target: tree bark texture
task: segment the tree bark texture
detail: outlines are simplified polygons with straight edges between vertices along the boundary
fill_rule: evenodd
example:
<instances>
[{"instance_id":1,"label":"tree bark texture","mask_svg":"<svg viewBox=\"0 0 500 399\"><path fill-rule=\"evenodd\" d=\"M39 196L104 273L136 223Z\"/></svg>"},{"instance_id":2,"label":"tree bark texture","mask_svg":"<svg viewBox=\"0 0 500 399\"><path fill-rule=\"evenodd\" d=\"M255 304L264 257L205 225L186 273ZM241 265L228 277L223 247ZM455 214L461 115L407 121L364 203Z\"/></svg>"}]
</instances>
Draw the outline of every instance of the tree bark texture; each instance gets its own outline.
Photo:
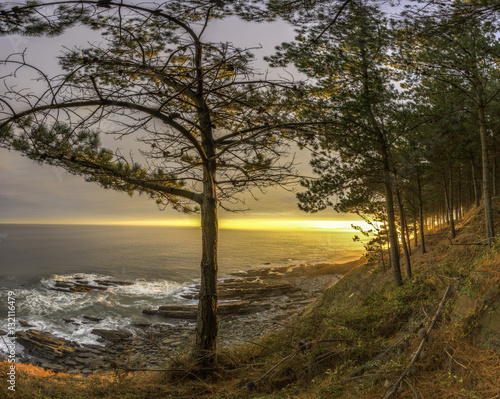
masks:
<instances>
[{"instance_id":1,"label":"tree bark texture","mask_svg":"<svg viewBox=\"0 0 500 399\"><path fill-rule=\"evenodd\" d=\"M449 224L451 237L453 240L456 236L454 220L453 196L453 180L451 172L451 165L450 168L450 173L448 185L446 181L446 177L443 173L443 179L445 198L447 213Z\"/></svg>"},{"instance_id":2,"label":"tree bark texture","mask_svg":"<svg viewBox=\"0 0 500 399\"><path fill-rule=\"evenodd\" d=\"M401 235L401 241L405 258L406 272L408 278L411 278L412 273L411 270L411 263L409 251L407 245L407 241L405 237L405 218L403 204L400 192L399 190L396 190L396 194L398 205L400 217Z\"/></svg>"},{"instance_id":3,"label":"tree bark texture","mask_svg":"<svg viewBox=\"0 0 500 399\"><path fill-rule=\"evenodd\" d=\"M384 170L384 178L387 218L388 222L391 262L391 265L396 286L402 286L403 282L400 267L400 261L398 240L398 236L396 227L395 218L393 195L392 185L390 171L387 166Z\"/></svg>"},{"instance_id":4,"label":"tree bark texture","mask_svg":"<svg viewBox=\"0 0 500 399\"><path fill-rule=\"evenodd\" d=\"M420 233L421 249L421 253L424 254L426 253L425 240L425 236L424 232L425 228L423 212L423 207L422 192L421 187L420 174L417 174L417 179L418 197L419 217Z\"/></svg>"},{"instance_id":5,"label":"tree bark texture","mask_svg":"<svg viewBox=\"0 0 500 399\"><path fill-rule=\"evenodd\" d=\"M474 195L475 206L478 207L479 207L480 203L480 197L476 175L475 168L475 164L473 159L471 159L471 171L473 183Z\"/></svg>"},{"instance_id":6,"label":"tree bark texture","mask_svg":"<svg viewBox=\"0 0 500 399\"><path fill-rule=\"evenodd\" d=\"M480 131L481 143L482 167L483 199L485 216L486 236L488 243L491 244L494 237L494 228L491 195L489 174L488 143L486 124L486 119L484 107L482 104L482 97L479 91L478 96L479 107L478 105L478 115Z\"/></svg>"},{"instance_id":7,"label":"tree bark texture","mask_svg":"<svg viewBox=\"0 0 500 399\"><path fill-rule=\"evenodd\" d=\"M417 217L415 211L413 211L413 226L414 242L414 246L417 247L418 245L418 239L417 222Z\"/></svg>"},{"instance_id":8,"label":"tree bark texture","mask_svg":"<svg viewBox=\"0 0 500 399\"><path fill-rule=\"evenodd\" d=\"M218 235L217 207L216 192L213 176L209 173L205 171L205 180L203 184L203 191L204 197L201 206L202 246L201 275L201 286L200 290L196 331L196 339L194 355L200 366L205 368L209 367L215 363L216 347L216 341L218 330L217 305L218 300L217 281L218 266L217 257Z\"/></svg>"}]
</instances>

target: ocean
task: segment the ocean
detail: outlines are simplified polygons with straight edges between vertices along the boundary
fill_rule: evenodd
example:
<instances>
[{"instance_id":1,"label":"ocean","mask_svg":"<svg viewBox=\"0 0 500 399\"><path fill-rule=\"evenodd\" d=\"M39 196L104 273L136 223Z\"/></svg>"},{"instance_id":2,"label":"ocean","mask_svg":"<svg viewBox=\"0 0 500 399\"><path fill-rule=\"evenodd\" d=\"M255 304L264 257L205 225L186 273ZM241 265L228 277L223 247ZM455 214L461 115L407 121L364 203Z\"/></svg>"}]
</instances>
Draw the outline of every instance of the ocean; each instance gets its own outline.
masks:
<instances>
[{"instance_id":1,"label":"ocean","mask_svg":"<svg viewBox=\"0 0 500 399\"><path fill-rule=\"evenodd\" d=\"M54 333L62 337L86 343L96 343L97 336L89 333L94 328L116 329L125 327L134 322L152 321L150 317L141 314L142 309L172 303L194 303L181 298L181 294L199 280L201 252L201 228L192 227L58 225L0 225L0 313L5 321L7 316L7 292L15 292L17 319L29 322L37 329ZM312 264L321 262L342 263L359 258L363 253L362 244L353 242L354 232L331 230L278 231L228 230L221 229L219 235L219 276L223 278L232 272L282 265ZM56 282L85 280L91 283L98 279L134 282L132 285L113 287L105 291L94 291L78 293L54 291ZM85 319L84 315L104 318L98 325ZM67 323L62 319L74 319L75 323ZM18 330L27 329L17 325ZM0 351L5 348L0 342ZM0 326L5 331L7 326Z\"/></svg>"}]
</instances>

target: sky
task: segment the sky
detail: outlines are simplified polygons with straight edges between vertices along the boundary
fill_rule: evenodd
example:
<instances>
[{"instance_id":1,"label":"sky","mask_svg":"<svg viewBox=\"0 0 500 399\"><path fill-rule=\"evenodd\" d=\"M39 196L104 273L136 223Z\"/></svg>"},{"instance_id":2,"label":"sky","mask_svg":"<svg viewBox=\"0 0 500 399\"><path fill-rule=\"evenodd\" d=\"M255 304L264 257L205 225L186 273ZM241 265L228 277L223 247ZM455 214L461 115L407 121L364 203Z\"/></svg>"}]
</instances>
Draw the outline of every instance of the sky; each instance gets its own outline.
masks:
<instances>
[{"instance_id":1,"label":"sky","mask_svg":"<svg viewBox=\"0 0 500 399\"><path fill-rule=\"evenodd\" d=\"M0 149L0 223L46 223L69 224L132 224L185 225L200 226L199 215L184 215L170 209L160 210L151 199L136 195L131 198L126 194L100 188L94 183L87 183L81 177L72 175L63 170L47 165L40 165L16 153ZM358 219L353 215L339 214L331 208L313 215L298 210L295 193L277 188L270 188L264 193L256 192L257 201L247 196L244 207L249 209L244 212L232 213L221 210L219 214L221 228L278 229L298 229L349 228L351 222ZM210 27L209 37L221 41L231 41L239 47L252 47L260 44L264 48L255 54L259 58L271 54L276 44L293 39L293 28L281 22L269 24L252 24L234 20L216 22ZM79 29L69 31L59 38L0 37L0 60L14 53L26 50L27 57L46 71L57 71L56 57L65 45L71 48L75 44L85 45L89 38L88 33L83 34ZM308 154L298 151L299 169L304 175L312 175L308 162ZM263 62L258 67L268 68ZM19 84L30 84L21 80Z\"/></svg>"}]
</instances>

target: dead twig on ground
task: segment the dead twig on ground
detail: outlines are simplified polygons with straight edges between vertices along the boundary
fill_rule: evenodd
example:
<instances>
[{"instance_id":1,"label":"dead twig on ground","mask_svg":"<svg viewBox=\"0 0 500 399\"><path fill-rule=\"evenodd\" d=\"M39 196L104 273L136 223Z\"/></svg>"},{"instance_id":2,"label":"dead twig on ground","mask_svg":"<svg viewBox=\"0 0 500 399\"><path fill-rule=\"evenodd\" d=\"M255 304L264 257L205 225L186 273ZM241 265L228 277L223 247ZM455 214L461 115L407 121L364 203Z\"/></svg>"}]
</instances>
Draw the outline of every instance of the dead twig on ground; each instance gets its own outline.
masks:
<instances>
[{"instance_id":1,"label":"dead twig on ground","mask_svg":"<svg viewBox=\"0 0 500 399\"><path fill-rule=\"evenodd\" d=\"M418 399L419 398L417 393L415 389L411 383L406 379L404 379L404 381L410 388L413 391L415 399Z\"/></svg>"},{"instance_id":2,"label":"dead twig on ground","mask_svg":"<svg viewBox=\"0 0 500 399\"><path fill-rule=\"evenodd\" d=\"M453 362L454 362L458 365L466 370L468 370L468 368L462 364L457 361L454 357L454 355L452 355L448 352L446 348L445 349L445 353L449 356L450 360L449 367L449 371L451 372Z\"/></svg>"}]
</instances>

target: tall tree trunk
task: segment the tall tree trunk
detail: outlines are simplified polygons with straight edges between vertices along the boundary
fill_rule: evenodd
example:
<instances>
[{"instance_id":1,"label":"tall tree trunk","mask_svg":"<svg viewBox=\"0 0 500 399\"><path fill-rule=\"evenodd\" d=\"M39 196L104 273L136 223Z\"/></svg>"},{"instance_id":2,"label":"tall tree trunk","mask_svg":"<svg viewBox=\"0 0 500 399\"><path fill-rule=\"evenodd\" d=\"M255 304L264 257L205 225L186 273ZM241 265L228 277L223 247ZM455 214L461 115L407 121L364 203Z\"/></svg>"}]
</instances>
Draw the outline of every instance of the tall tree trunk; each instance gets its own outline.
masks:
<instances>
[{"instance_id":1,"label":"tall tree trunk","mask_svg":"<svg viewBox=\"0 0 500 399\"><path fill-rule=\"evenodd\" d=\"M443 215L443 220L445 220L444 224L450 225L449 203L449 202L446 182L443 178L444 182L444 186L445 200L445 205L442 209Z\"/></svg>"},{"instance_id":2,"label":"tall tree trunk","mask_svg":"<svg viewBox=\"0 0 500 399\"><path fill-rule=\"evenodd\" d=\"M414 246L417 247L418 245L418 239L417 222L417 216L415 210L413 210L413 224L414 242Z\"/></svg>"},{"instance_id":3,"label":"tall tree trunk","mask_svg":"<svg viewBox=\"0 0 500 399\"><path fill-rule=\"evenodd\" d=\"M497 171L497 161L496 150L495 145L494 146L493 149L495 155L492 160L492 194L494 198L497 194L497 181L496 177ZM495 140L493 140L493 143L495 144Z\"/></svg>"},{"instance_id":4,"label":"tall tree trunk","mask_svg":"<svg viewBox=\"0 0 500 399\"><path fill-rule=\"evenodd\" d=\"M427 253L426 252L424 232L425 229L423 211L423 202L422 195L421 182L420 173L417 173L417 178L418 200L418 205L420 230L421 252L423 254Z\"/></svg>"},{"instance_id":5,"label":"tall tree trunk","mask_svg":"<svg viewBox=\"0 0 500 399\"><path fill-rule=\"evenodd\" d=\"M409 254L411 255L412 251L411 245L410 234L410 228L409 228L406 216L405 214L404 225L404 230L406 234L406 238L408 249Z\"/></svg>"},{"instance_id":6,"label":"tall tree trunk","mask_svg":"<svg viewBox=\"0 0 500 399\"><path fill-rule=\"evenodd\" d=\"M203 182L203 199L201 206L202 246L201 275L201 282L196 329L196 338L194 356L199 365L207 372L211 372L216 361L216 357L218 326L217 308L218 304L218 290L217 286L218 264L218 218L217 209L218 205L217 196L216 174L217 170L215 146L213 139L210 115L210 111L202 96L203 86L200 78L198 85L199 122L202 127L202 146L207 158L204 165ZM197 74L201 76L200 69Z\"/></svg>"},{"instance_id":7,"label":"tall tree trunk","mask_svg":"<svg viewBox=\"0 0 500 399\"><path fill-rule=\"evenodd\" d=\"M473 183L474 195L475 206L478 207L480 206L480 197L479 192L477 179L475 170L475 166L474 159L471 159L471 170Z\"/></svg>"},{"instance_id":8,"label":"tall tree trunk","mask_svg":"<svg viewBox=\"0 0 500 399\"><path fill-rule=\"evenodd\" d=\"M451 167L450 165L449 192L448 191L446 179L445 175L443 173L443 179L445 195L445 200L446 204L447 214L449 222L451 237L452 239L456 237L455 227L454 223L453 200L452 194L453 190L452 181L453 181L451 173Z\"/></svg>"},{"instance_id":9,"label":"tall tree trunk","mask_svg":"<svg viewBox=\"0 0 500 399\"><path fill-rule=\"evenodd\" d=\"M411 264L410 257L405 236L405 218L403 205L401 195L399 189L397 189L396 194L398 205L400 217L401 235L401 240L404 254L405 258L406 272L408 278L411 278Z\"/></svg>"},{"instance_id":10,"label":"tall tree trunk","mask_svg":"<svg viewBox=\"0 0 500 399\"><path fill-rule=\"evenodd\" d=\"M216 341L218 330L217 305L218 299L217 282L218 264L217 260L218 230L216 188L214 179L212 173L205 173L203 188L204 199L201 205L202 247L201 276L201 284L199 300L196 330L195 357L200 365L204 368L208 369L215 363L216 349Z\"/></svg>"},{"instance_id":11,"label":"tall tree trunk","mask_svg":"<svg viewBox=\"0 0 500 399\"><path fill-rule=\"evenodd\" d=\"M485 112L482 99L482 88L478 87L478 115L480 131L481 143L482 167L482 175L483 197L484 209L485 215L486 235L488 243L491 245L494 237L494 230L493 215L491 197L489 173L488 146L488 140L487 133Z\"/></svg>"},{"instance_id":12,"label":"tall tree trunk","mask_svg":"<svg viewBox=\"0 0 500 399\"><path fill-rule=\"evenodd\" d=\"M389 230L387 222L384 222L385 232L386 232L385 237L387 241L388 245L388 259L389 267L392 267L392 262L390 246L390 241Z\"/></svg>"},{"instance_id":13,"label":"tall tree trunk","mask_svg":"<svg viewBox=\"0 0 500 399\"><path fill-rule=\"evenodd\" d=\"M386 203L386 209L387 213L389 234L391 265L396 286L403 286L403 281L400 268L400 262L398 240L398 236L396 226L394 208L393 194L391 176L387 157L384 160L385 165L384 172L384 179Z\"/></svg>"},{"instance_id":14,"label":"tall tree trunk","mask_svg":"<svg viewBox=\"0 0 500 399\"><path fill-rule=\"evenodd\" d=\"M458 173L459 173L458 180L458 197L456 202L457 204L457 219L460 220L462 219L462 179L461 166L459 166Z\"/></svg>"},{"instance_id":15,"label":"tall tree trunk","mask_svg":"<svg viewBox=\"0 0 500 399\"><path fill-rule=\"evenodd\" d=\"M382 244L380 243L379 249L380 253L381 260L382 264L383 271L385 272L386 268L385 259L384 249Z\"/></svg>"}]
</instances>

